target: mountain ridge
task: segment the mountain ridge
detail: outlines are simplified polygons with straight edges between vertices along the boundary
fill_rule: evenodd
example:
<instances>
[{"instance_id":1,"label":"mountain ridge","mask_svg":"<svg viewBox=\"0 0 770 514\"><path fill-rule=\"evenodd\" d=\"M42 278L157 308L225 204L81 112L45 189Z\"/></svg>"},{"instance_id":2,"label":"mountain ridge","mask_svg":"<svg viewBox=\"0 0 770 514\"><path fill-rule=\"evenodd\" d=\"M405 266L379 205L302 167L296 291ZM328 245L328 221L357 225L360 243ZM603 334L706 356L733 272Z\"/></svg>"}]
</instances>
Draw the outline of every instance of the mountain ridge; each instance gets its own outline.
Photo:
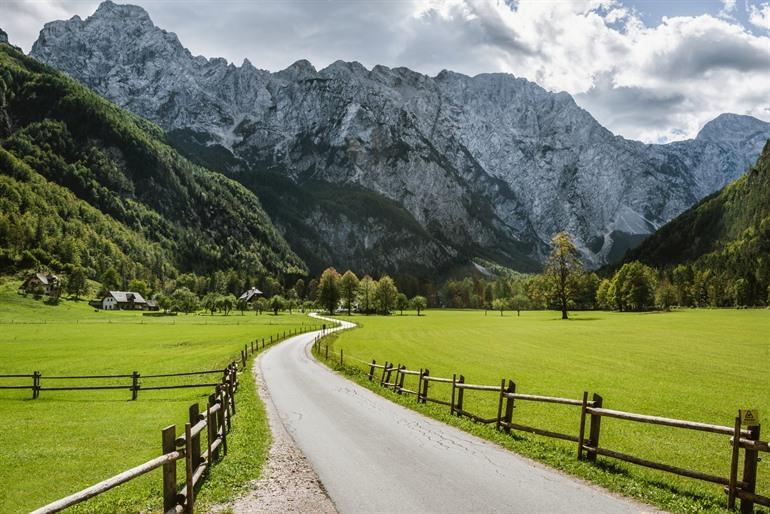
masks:
<instances>
[{"instance_id":1,"label":"mountain ridge","mask_svg":"<svg viewBox=\"0 0 770 514\"><path fill-rule=\"evenodd\" d=\"M161 280L189 271L205 275L234 268L242 280L279 276L305 275L307 269L274 227L255 196L241 184L190 163L168 145L162 130L139 116L116 107L81 84L5 44L0 44L0 178L4 217L0 224L3 264L9 267L83 265L94 279L111 265L124 268L130 275ZM32 241L26 225L37 227ZM93 227L83 225L81 218L91 220ZM48 202L52 205L50 213L43 206Z\"/></svg>"},{"instance_id":2,"label":"mountain ridge","mask_svg":"<svg viewBox=\"0 0 770 514\"><path fill-rule=\"evenodd\" d=\"M497 73L468 76L444 70L433 78L404 68L373 67L370 71L359 63L334 62L320 71L303 59L275 73L255 68L248 59L239 67L222 59L193 56L173 33L156 27L142 7L103 3L90 18L47 23L30 54L70 74L110 100L163 126L176 147L190 158L235 178L256 192L293 248L315 269L321 262L364 271L397 271L411 267L434 270L479 256L523 270L537 270L554 232L570 231L587 262L594 267L620 258L624 251L703 197L739 176L749 167L770 134L770 125L752 118L714 120L701 138L664 145L649 145L613 135L565 93L552 93L525 79ZM360 193L389 202L389 210L410 221L405 233L394 236L386 213L363 207L344 217L345 206L332 196L315 194L317 184L353 195ZM718 138L726 125L736 136Z\"/></svg>"}]
</instances>

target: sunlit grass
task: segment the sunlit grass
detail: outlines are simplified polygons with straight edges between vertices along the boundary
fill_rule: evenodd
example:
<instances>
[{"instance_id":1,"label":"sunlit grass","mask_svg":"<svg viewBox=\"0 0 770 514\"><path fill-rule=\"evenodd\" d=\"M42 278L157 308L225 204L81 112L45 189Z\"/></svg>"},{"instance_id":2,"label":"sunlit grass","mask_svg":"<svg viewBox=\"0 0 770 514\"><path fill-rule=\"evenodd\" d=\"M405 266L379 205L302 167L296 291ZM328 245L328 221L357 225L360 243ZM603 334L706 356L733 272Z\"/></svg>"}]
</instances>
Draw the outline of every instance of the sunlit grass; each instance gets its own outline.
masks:
<instances>
[{"instance_id":1,"label":"sunlit grass","mask_svg":"<svg viewBox=\"0 0 770 514\"><path fill-rule=\"evenodd\" d=\"M340 334L334 349L344 349L348 364L366 367L351 358L406 364L410 369L429 368L432 376L464 375L468 383L499 384L501 379L513 379L519 392L581 398L583 390L604 396L604 407L732 426L737 409L752 407L770 415L770 342L768 335L770 313L766 310L695 310L641 314L594 312L575 313L570 321L563 321L553 312L505 313L430 310L426 316L354 316L360 328ZM727 437L607 419L602 421L601 446L643 457L727 477L729 471L730 447ZM621 463L616 468L630 474L630 482L614 486L620 491L635 489L638 497L661 496L656 502L677 510L717 508L725 502L720 487ZM579 409L520 401L515 405L514 422L578 435ZM536 441L536 448L558 448L561 452L544 460L588 477L595 472L572 463L577 451L574 444L527 435L525 440ZM496 416L498 397L493 393L466 392L465 409L489 417ZM770 494L770 467L762 461L759 471L760 490ZM448 399L452 386L431 385L431 393ZM440 417L448 407L430 407L426 411ZM496 438L492 430L476 426L472 429ZM417 378L409 376L405 385L413 389ZM607 476L599 482L610 484L620 478ZM533 447L519 444L519 450L529 454Z\"/></svg>"}]
</instances>

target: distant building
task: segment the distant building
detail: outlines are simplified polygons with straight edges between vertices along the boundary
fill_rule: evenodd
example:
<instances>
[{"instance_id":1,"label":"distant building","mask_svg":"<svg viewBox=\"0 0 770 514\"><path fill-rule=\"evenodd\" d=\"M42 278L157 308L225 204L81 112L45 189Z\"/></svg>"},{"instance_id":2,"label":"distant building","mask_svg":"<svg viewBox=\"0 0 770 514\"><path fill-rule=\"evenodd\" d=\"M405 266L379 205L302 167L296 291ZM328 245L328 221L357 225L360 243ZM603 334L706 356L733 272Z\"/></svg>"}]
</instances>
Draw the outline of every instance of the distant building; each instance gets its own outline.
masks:
<instances>
[{"instance_id":1,"label":"distant building","mask_svg":"<svg viewBox=\"0 0 770 514\"><path fill-rule=\"evenodd\" d=\"M262 291L253 286L252 288L246 291L241 295L240 294L239 300L243 300L247 303L251 303L253 301L257 299L257 297L263 295Z\"/></svg>"},{"instance_id":2,"label":"distant building","mask_svg":"<svg viewBox=\"0 0 770 514\"><path fill-rule=\"evenodd\" d=\"M26 293L42 295L58 296L61 284L59 278L55 275L48 273L39 272L31 274L25 279L20 288Z\"/></svg>"},{"instance_id":3,"label":"distant building","mask_svg":"<svg viewBox=\"0 0 770 514\"><path fill-rule=\"evenodd\" d=\"M156 300L152 299L146 301L146 310L151 311L158 311L159 307Z\"/></svg>"},{"instance_id":4,"label":"distant building","mask_svg":"<svg viewBox=\"0 0 770 514\"><path fill-rule=\"evenodd\" d=\"M104 297L88 302L93 306L105 310L153 310L149 308L148 303L140 293L134 292L114 291L110 291ZM154 310L158 309L156 305Z\"/></svg>"}]
</instances>

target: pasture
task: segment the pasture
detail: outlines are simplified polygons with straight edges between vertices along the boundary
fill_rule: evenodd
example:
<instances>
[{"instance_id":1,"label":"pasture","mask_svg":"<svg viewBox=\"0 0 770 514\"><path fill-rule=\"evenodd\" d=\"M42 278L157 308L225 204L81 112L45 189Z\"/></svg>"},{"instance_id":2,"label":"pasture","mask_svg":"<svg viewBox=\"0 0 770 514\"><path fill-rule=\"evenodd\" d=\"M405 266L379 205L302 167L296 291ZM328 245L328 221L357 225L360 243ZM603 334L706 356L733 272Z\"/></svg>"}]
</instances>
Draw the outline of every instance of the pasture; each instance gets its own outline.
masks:
<instances>
[{"instance_id":1,"label":"pasture","mask_svg":"<svg viewBox=\"0 0 770 514\"><path fill-rule=\"evenodd\" d=\"M464 375L467 383L499 385L502 378L514 380L520 393L581 398L583 391L602 394L605 408L732 426L738 408L758 408L766 424L770 413L770 313L766 310L703 310L654 313L579 312L563 322L555 312L506 312L503 318L496 312L431 310L424 315L353 316L360 327L340 334L333 342L335 352L343 348L347 364L368 370L367 365L354 360L401 363L412 369L429 368L431 376L451 377L455 373ZM600 462L612 462L613 473L606 474L575 460L575 444L519 433L521 440L496 434L493 428L458 419L457 424L523 453L630 494L677 511L718 510L725 500L720 487L599 457ZM601 446L637 456L724 476L728 476L731 450L727 437L604 418L602 422ZM577 435L580 409L555 405L518 401L513 416L514 422ZM465 408L493 418L497 410L498 395L466 390ZM449 407L417 405L410 397L398 400L444 420L449 419ZM770 494L770 464L760 461L758 492ZM431 384L431 395L450 395L451 385ZM415 388L416 377L408 377L405 387Z\"/></svg>"},{"instance_id":2,"label":"pasture","mask_svg":"<svg viewBox=\"0 0 770 514\"><path fill-rule=\"evenodd\" d=\"M95 311L84 302L63 301L58 307L15 294L15 284L0 285L0 374L42 372L45 386L45 375L122 374L135 371L145 374L217 369L238 358L244 343L313 322L302 314L272 316L233 312L229 316L188 315L154 318L143 317L141 313ZM5 463L0 469L0 512L25 512L108 477L160 454L160 429L172 423L183 426L189 405L197 400L203 405L212 388L141 391L137 401L131 401L131 391L41 391L40 398L31 401L31 391L0 390L0 462ZM257 477L269 443L269 429L250 374L242 374L238 402L243 408L234 419L229 456L216 466L201 490L201 500L208 503L222 501L248 479ZM160 472L154 472L80 505L78 512L131 512L158 510L160 503ZM5 385L28 383L28 379L2 379ZM216 381L220 376L213 378L187 377L187 382ZM160 386L177 379L154 379ZM149 378L141 384L151 385Z\"/></svg>"}]
</instances>

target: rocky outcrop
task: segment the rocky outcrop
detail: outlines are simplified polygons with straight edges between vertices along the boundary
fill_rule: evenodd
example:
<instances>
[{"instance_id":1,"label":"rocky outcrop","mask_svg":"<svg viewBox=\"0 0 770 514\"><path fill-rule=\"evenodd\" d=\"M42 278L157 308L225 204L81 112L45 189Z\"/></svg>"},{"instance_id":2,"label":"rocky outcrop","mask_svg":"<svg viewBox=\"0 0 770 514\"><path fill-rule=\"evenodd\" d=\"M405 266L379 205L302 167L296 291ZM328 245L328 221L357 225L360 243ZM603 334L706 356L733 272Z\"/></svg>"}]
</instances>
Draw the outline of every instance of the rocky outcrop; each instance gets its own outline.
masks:
<instances>
[{"instance_id":1,"label":"rocky outcrop","mask_svg":"<svg viewBox=\"0 0 770 514\"><path fill-rule=\"evenodd\" d=\"M335 265L394 271L413 266L434 269L478 255L522 270L535 269L547 251L551 235L567 229L576 240L587 262L596 265L619 259L625 251L692 204L744 173L770 135L770 124L746 116L724 115L706 125L697 139L665 145L649 145L612 135L565 93L551 93L529 81L506 74L487 74L471 77L445 71L432 78L404 68L373 67L339 61L319 71L305 60L273 74L256 68L247 60L240 66L191 54L174 35L155 26L142 8L105 2L85 21L77 17L45 25L31 55L70 74L114 102L161 125L182 153L238 179L257 193L279 227L307 263L322 255ZM328 190L341 189L358 207L353 209Z\"/></svg>"}]
</instances>

